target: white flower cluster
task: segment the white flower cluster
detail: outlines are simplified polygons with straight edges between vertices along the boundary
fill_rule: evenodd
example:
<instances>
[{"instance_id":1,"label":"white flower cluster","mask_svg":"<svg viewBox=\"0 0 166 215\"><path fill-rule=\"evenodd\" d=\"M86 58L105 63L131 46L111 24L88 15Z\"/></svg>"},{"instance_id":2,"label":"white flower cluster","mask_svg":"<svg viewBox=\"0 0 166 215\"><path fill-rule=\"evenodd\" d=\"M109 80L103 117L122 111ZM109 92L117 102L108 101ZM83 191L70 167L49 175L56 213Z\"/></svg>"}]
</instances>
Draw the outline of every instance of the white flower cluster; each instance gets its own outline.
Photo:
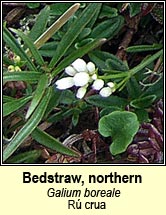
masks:
<instances>
[{"instance_id":1,"label":"white flower cluster","mask_svg":"<svg viewBox=\"0 0 166 215\"><path fill-rule=\"evenodd\" d=\"M69 77L65 77L61 79L56 81L56 88L62 90L70 88L74 86L79 87L77 91L76 97L80 99L82 99L84 96L87 90L87 88L91 83L93 89L97 90L102 97L107 97L111 95L115 90L115 86L113 82L108 82L106 87L104 87L104 80L100 79L98 79L97 72L97 70L92 62L87 63L82 59L78 58L78 59L74 61L71 65L65 68L65 73L69 75Z\"/></svg>"}]
</instances>

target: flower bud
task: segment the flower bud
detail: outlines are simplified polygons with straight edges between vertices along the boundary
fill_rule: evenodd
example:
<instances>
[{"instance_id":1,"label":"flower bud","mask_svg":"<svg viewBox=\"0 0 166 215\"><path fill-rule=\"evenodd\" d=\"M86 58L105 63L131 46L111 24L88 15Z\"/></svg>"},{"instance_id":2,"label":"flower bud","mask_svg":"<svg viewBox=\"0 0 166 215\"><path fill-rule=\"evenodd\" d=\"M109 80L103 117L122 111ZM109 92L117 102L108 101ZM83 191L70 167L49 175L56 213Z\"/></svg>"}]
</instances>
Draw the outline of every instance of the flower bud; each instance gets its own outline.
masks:
<instances>
[{"instance_id":1,"label":"flower bud","mask_svg":"<svg viewBox=\"0 0 166 215\"><path fill-rule=\"evenodd\" d=\"M94 74L95 72L95 65L91 62L90 62L86 65L88 70L88 71L90 74Z\"/></svg>"},{"instance_id":2,"label":"flower bud","mask_svg":"<svg viewBox=\"0 0 166 215\"><path fill-rule=\"evenodd\" d=\"M105 87L101 89L99 93L102 97L107 97L111 95L112 93L112 91L110 87Z\"/></svg>"},{"instance_id":3,"label":"flower bud","mask_svg":"<svg viewBox=\"0 0 166 215\"><path fill-rule=\"evenodd\" d=\"M104 85L104 81L101 79L96 79L93 84L92 87L92 88L96 90L100 90Z\"/></svg>"},{"instance_id":4,"label":"flower bud","mask_svg":"<svg viewBox=\"0 0 166 215\"><path fill-rule=\"evenodd\" d=\"M20 72L21 70L22 69L18 66L14 66L16 67L14 68L16 72Z\"/></svg>"},{"instance_id":5,"label":"flower bud","mask_svg":"<svg viewBox=\"0 0 166 215\"><path fill-rule=\"evenodd\" d=\"M73 62L72 65L74 69L78 72L87 72L87 69L86 62L82 59L79 58Z\"/></svg>"},{"instance_id":6,"label":"flower bud","mask_svg":"<svg viewBox=\"0 0 166 215\"><path fill-rule=\"evenodd\" d=\"M15 67L13 65L9 65L8 68L9 73L10 72L14 72L15 71Z\"/></svg>"},{"instance_id":7,"label":"flower bud","mask_svg":"<svg viewBox=\"0 0 166 215\"><path fill-rule=\"evenodd\" d=\"M15 63L19 63L21 59L20 56L16 55L14 55L13 59Z\"/></svg>"},{"instance_id":8,"label":"flower bud","mask_svg":"<svg viewBox=\"0 0 166 215\"><path fill-rule=\"evenodd\" d=\"M55 84L58 85L55 87L61 90L71 88L73 85L74 87L74 82L73 77L67 77L63 78L59 80L57 80Z\"/></svg>"},{"instance_id":9,"label":"flower bud","mask_svg":"<svg viewBox=\"0 0 166 215\"><path fill-rule=\"evenodd\" d=\"M76 74L76 70L71 66L69 66L65 68L65 73L71 76L74 76Z\"/></svg>"},{"instance_id":10,"label":"flower bud","mask_svg":"<svg viewBox=\"0 0 166 215\"><path fill-rule=\"evenodd\" d=\"M90 78L91 77L87 74L89 73L83 72L79 72L81 73L77 73L74 77L73 79L74 81L74 85L77 86L84 86L89 82Z\"/></svg>"},{"instance_id":11,"label":"flower bud","mask_svg":"<svg viewBox=\"0 0 166 215\"><path fill-rule=\"evenodd\" d=\"M85 87L80 87L77 92L76 97L80 99L82 99L84 96L87 90L87 86L83 86Z\"/></svg>"}]
</instances>

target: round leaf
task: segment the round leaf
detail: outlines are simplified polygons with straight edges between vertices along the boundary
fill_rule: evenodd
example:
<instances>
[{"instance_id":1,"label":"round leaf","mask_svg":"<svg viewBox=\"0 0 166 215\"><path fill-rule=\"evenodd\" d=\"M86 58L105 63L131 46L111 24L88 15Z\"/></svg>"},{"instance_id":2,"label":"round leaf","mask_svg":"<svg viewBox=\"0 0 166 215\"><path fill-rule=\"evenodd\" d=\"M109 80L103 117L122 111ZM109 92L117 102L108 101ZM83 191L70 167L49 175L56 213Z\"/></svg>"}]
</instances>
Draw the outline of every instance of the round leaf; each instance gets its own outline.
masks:
<instances>
[{"instance_id":1,"label":"round leaf","mask_svg":"<svg viewBox=\"0 0 166 215\"><path fill-rule=\"evenodd\" d=\"M126 111L115 111L105 116L100 119L99 124L99 131L102 136L107 137L111 136L113 141L111 145L110 146L110 150L113 155L116 155L125 151L130 143L132 142L134 136L137 132L139 127L139 123L136 114Z\"/></svg>"}]
</instances>

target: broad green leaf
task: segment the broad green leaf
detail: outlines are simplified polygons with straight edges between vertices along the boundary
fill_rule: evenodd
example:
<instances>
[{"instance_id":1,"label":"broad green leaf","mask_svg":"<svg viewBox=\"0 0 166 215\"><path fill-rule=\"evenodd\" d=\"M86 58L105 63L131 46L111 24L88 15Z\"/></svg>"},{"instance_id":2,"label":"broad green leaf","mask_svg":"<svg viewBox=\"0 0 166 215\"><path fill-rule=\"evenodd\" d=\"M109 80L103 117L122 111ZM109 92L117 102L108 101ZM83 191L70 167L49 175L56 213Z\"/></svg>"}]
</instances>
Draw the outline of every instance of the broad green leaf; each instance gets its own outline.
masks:
<instances>
[{"instance_id":1,"label":"broad green leaf","mask_svg":"<svg viewBox=\"0 0 166 215\"><path fill-rule=\"evenodd\" d=\"M88 44L82 47L81 48L74 51L68 56L61 61L57 66L55 70L52 73L53 78L55 76L66 67L72 63L75 59L80 58L90 51L102 44L104 41L105 43L105 39L101 39L99 40L95 40Z\"/></svg>"},{"instance_id":2,"label":"broad green leaf","mask_svg":"<svg viewBox=\"0 0 166 215\"><path fill-rule=\"evenodd\" d=\"M32 132L37 126L42 119L48 104L50 97L52 88L51 87L47 89L45 94L43 98L38 106L32 115L26 123L18 132L14 137L10 143L7 146L3 152L3 161L4 161L9 158L10 154L11 156L21 144Z\"/></svg>"},{"instance_id":3,"label":"broad green leaf","mask_svg":"<svg viewBox=\"0 0 166 215\"><path fill-rule=\"evenodd\" d=\"M99 5L101 4L97 3L90 3L80 15L72 24L59 43L59 44L55 52L56 53L52 59L49 65L49 67L53 68L65 53L74 41L82 31L85 27L90 21L95 13Z\"/></svg>"},{"instance_id":4,"label":"broad green leaf","mask_svg":"<svg viewBox=\"0 0 166 215\"><path fill-rule=\"evenodd\" d=\"M44 94L46 88L48 84L48 76L46 74L42 74L40 78L36 89L34 93L33 98L28 110L26 115L25 118L26 119L28 119L33 112L36 108L41 100Z\"/></svg>"},{"instance_id":5,"label":"broad green leaf","mask_svg":"<svg viewBox=\"0 0 166 215\"><path fill-rule=\"evenodd\" d=\"M19 30L13 29L10 30L12 31L22 38L22 39L27 47L28 47L32 55L36 61L39 65L44 65L45 63L42 57L37 49L29 37Z\"/></svg>"},{"instance_id":6,"label":"broad green leaf","mask_svg":"<svg viewBox=\"0 0 166 215\"><path fill-rule=\"evenodd\" d=\"M100 96L101 95L95 95L91 96L87 98L86 99L87 102L98 107L106 108L111 107L118 107L123 109L128 103L129 102L125 99L117 96L113 96L113 95L109 97L105 98Z\"/></svg>"},{"instance_id":7,"label":"broad green leaf","mask_svg":"<svg viewBox=\"0 0 166 215\"><path fill-rule=\"evenodd\" d=\"M32 163L36 161L40 156L42 152L41 150L31 150L31 151L20 153L19 154L12 157L8 159L6 163L21 163L19 164L24 163Z\"/></svg>"},{"instance_id":8,"label":"broad green leaf","mask_svg":"<svg viewBox=\"0 0 166 215\"><path fill-rule=\"evenodd\" d=\"M28 33L29 39L30 37L33 42L34 42L37 38L41 36L41 35L44 31L46 27L49 17L49 14L50 10L49 6L45 6L41 11L37 17L36 21L35 22L35 23L30 31L29 35Z\"/></svg>"},{"instance_id":9,"label":"broad green leaf","mask_svg":"<svg viewBox=\"0 0 166 215\"><path fill-rule=\"evenodd\" d=\"M33 71L37 71L37 69L34 64L33 64L31 60L25 52L23 48L19 45L17 41L14 37L5 26L3 29L3 38L6 43L7 47L8 45L16 55L20 56L21 60L26 61L26 65L30 68L29 69Z\"/></svg>"},{"instance_id":10,"label":"broad green leaf","mask_svg":"<svg viewBox=\"0 0 166 215\"><path fill-rule=\"evenodd\" d=\"M69 19L78 9L80 5L81 4L77 3L75 4L70 8L57 20L38 38L34 43L38 50L46 41L48 41L53 35L54 34L59 30ZM57 51L56 56L58 53Z\"/></svg>"},{"instance_id":11,"label":"broad green leaf","mask_svg":"<svg viewBox=\"0 0 166 215\"><path fill-rule=\"evenodd\" d=\"M102 23L99 24L94 28L89 36L90 37L97 39L98 38L105 38L110 39L114 37L120 30L122 27L124 23L124 18L122 16L119 16L112 18L102 22Z\"/></svg>"},{"instance_id":12,"label":"broad green leaf","mask_svg":"<svg viewBox=\"0 0 166 215\"><path fill-rule=\"evenodd\" d=\"M162 48L164 46L161 44L154 44L150 45L143 45L131 46L126 49L126 52L133 53L137 52L152 51L158 50Z\"/></svg>"},{"instance_id":13,"label":"broad green leaf","mask_svg":"<svg viewBox=\"0 0 166 215\"><path fill-rule=\"evenodd\" d=\"M99 131L102 136L107 137L111 136L112 140L112 142L110 146L110 150L113 155L116 155L126 151L126 150L128 146L132 141L139 128L139 123L136 114L131 112L125 111L115 111L105 116L100 119L99 124Z\"/></svg>"},{"instance_id":14,"label":"broad green leaf","mask_svg":"<svg viewBox=\"0 0 166 215\"><path fill-rule=\"evenodd\" d=\"M142 97L138 98L131 101L130 104L132 107L137 108L142 108L140 109L150 107L152 104L156 99L156 95L148 95L150 96Z\"/></svg>"},{"instance_id":15,"label":"broad green leaf","mask_svg":"<svg viewBox=\"0 0 166 215\"><path fill-rule=\"evenodd\" d=\"M3 104L3 116L6 116L19 109L23 106L29 101L32 99L32 96L27 96L29 97L25 97L18 99L13 100L15 101L8 102Z\"/></svg>"},{"instance_id":16,"label":"broad green leaf","mask_svg":"<svg viewBox=\"0 0 166 215\"><path fill-rule=\"evenodd\" d=\"M33 131L32 136L36 141L45 146L53 150L56 150L57 152L71 156L78 157L78 154L73 150L67 147L60 142L56 139L50 135L43 131L38 128L37 128Z\"/></svg>"},{"instance_id":17,"label":"broad green leaf","mask_svg":"<svg viewBox=\"0 0 166 215\"><path fill-rule=\"evenodd\" d=\"M33 81L31 82L36 81L38 81L41 75L39 72L23 71L25 72L5 72L3 75L3 81L4 83L8 81L31 81L29 82Z\"/></svg>"}]
</instances>

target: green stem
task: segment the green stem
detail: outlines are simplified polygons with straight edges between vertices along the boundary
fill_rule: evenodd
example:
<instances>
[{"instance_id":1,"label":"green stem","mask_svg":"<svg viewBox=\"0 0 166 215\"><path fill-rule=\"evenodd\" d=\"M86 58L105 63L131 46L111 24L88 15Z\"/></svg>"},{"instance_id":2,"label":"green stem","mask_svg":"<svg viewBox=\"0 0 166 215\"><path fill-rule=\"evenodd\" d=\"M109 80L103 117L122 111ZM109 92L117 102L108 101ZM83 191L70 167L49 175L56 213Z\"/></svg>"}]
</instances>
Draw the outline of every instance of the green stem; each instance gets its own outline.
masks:
<instances>
[{"instance_id":1,"label":"green stem","mask_svg":"<svg viewBox=\"0 0 166 215\"><path fill-rule=\"evenodd\" d=\"M117 78L121 78L129 76L129 74L127 70L126 72L122 72L118 74L113 74L105 76L106 75L102 76L98 76L99 79L108 80L106 79Z\"/></svg>"},{"instance_id":2,"label":"green stem","mask_svg":"<svg viewBox=\"0 0 166 215\"><path fill-rule=\"evenodd\" d=\"M130 75L130 77L136 74L136 73L144 68L152 62L163 54L163 50L161 50L159 51L153 55L143 62L142 62L138 65L132 69L130 71L129 69Z\"/></svg>"}]
</instances>

